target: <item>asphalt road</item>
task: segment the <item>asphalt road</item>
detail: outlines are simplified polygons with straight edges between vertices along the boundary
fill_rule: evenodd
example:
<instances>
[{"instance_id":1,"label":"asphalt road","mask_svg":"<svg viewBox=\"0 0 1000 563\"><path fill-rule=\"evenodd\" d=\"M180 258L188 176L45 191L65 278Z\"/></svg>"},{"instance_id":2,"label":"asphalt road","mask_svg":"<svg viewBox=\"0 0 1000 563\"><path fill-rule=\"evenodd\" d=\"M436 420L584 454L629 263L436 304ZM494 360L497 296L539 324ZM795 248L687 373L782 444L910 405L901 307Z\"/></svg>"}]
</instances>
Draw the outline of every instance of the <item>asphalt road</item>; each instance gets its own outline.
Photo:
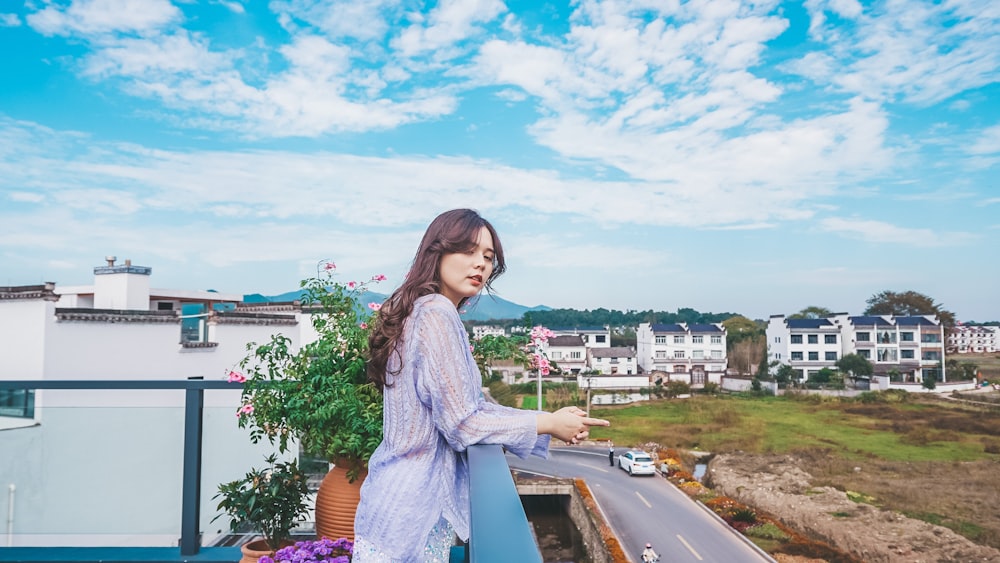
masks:
<instances>
[{"instance_id":1,"label":"asphalt road","mask_svg":"<svg viewBox=\"0 0 1000 563\"><path fill-rule=\"evenodd\" d=\"M739 534L698 505L660 476L630 476L623 470L609 465L607 449L575 447L551 447L549 460L531 457L525 461L507 453L509 467L527 472L560 477L583 478L588 484L608 522L613 529L628 557L635 563L640 563L640 555L645 543L650 542L661 557L661 563L712 562L729 563L773 561L746 543Z\"/></svg>"}]
</instances>

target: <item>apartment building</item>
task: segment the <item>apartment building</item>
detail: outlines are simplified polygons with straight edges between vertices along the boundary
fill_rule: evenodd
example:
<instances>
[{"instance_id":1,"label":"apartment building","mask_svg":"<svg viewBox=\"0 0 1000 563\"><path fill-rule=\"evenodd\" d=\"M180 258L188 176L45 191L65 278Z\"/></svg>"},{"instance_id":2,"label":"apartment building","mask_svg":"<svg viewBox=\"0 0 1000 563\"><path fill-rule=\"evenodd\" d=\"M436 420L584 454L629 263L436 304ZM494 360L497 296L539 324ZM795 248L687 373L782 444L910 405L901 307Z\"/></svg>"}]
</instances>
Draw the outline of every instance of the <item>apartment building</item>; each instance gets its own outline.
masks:
<instances>
[{"instance_id":1,"label":"apartment building","mask_svg":"<svg viewBox=\"0 0 1000 563\"><path fill-rule=\"evenodd\" d=\"M506 336L505 331L503 327L494 325L477 325L473 327L473 340L479 340L486 336Z\"/></svg>"},{"instance_id":2,"label":"apartment building","mask_svg":"<svg viewBox=\"0 0 1000 563\"><path fill-rule=\"evenodd\" d=\"M719 383L727 365L725 328L720 324L661 324L641 323L637 331L637 364L645 373L662 372L668 374L670 379L684 381L693 385L701 385L708 381Z\"/></svg>"},{"instance_id":3,"label":"apartment building","mask_svg":"<svg viewBox=\"0 0 1000 563\"><path fill-rule=\"evenodd\" d=\"M804 381L824 368L834 369L838 360L846 354L857 354L871 361L876 375L887 375L905 383L921 383L927 378L944 382L944 328L936 317L923 315L911 316L871 315L855 316L842 313L819 319L789 319L782 315L771 315L767 329L768 361L790 365L796 372L800 381Z\"/></svg>"},{"instance_id":4,"label":"apartment building","mask_svg":"<svg viewBox=\"0 0 1000 563\"><path fill-rule=\"evenodd\" d=\"M962 354L969 353L994 353L1000 350L1000 326L984 326L956 325L947 336L947 352L952 353Z\"/></svg>"}]
</instances>

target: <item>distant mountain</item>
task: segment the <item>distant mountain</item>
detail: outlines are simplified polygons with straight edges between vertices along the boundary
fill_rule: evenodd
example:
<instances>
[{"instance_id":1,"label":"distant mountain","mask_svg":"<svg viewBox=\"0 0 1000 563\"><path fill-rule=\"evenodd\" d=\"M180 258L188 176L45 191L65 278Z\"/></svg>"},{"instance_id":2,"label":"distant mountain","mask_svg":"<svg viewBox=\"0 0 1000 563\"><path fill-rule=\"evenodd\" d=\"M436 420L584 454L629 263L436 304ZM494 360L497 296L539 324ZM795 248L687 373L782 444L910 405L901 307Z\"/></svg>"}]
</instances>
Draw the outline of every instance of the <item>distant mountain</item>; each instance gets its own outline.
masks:
<instances>
[{"instance_id":1,"label":"distant mountain","mask_svg":"<svg viewBox=\"0 0 1000 563\"><path fill-rule=\"evenodd\" d=\"M499 297L484 295L477 300L469 303L464 307L465 312L461 315L463 320L470 321L483 321L505 319L520 319L527 311L548 311L552 308L542 305L529 307L517 304ZM250 294L244 295L244 303L290 302L302 298L303 289L272 296L266 296L259 294ZM360 295L358 300L362 305L371 302L382 302L389 296L379 293L367 291Z\"/></svg>"}]
</instances>

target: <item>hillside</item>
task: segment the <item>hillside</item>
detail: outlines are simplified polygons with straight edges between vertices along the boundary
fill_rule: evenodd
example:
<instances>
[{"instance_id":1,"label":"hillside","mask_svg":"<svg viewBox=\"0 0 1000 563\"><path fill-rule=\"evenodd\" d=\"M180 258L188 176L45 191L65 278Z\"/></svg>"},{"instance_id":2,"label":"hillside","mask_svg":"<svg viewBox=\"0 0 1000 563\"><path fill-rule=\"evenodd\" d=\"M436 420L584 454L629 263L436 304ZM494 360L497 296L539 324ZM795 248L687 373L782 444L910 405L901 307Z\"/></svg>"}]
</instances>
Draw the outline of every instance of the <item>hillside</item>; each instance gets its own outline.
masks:
<instances>
[{"instance_id":1,"label":"hillside","mask_svg":"<svg viewBox=\"0 0 1000 563\"><path fill-rule=\"evenodd\" d=\"M551 309L543 305L532 307L520 305L496 296L484 295L464 307L463 320L472 321L483 321L505 319L521 319L526 311L547 311ZM282 302L288 302L300 299L302 294L302 289L271 296L266 296L259 294L252 294L244 295L244 302L249 303ZM382 303L388 296L384 294L369 291L360 295L358 301L363 304L374 302Z\"/></svg>"}]
</instances>

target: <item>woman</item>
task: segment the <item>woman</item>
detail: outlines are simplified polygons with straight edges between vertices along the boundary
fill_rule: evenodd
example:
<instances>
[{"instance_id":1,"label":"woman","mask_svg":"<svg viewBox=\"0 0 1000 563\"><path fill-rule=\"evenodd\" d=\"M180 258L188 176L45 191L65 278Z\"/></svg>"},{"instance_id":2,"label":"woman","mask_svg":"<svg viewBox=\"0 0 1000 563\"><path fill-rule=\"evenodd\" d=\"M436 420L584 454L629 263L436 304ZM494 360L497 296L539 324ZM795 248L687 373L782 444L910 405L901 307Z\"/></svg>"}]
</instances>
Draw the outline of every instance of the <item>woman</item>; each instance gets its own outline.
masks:
<instances>
[{"instance_id":1,"label":"woman","mask_svg":"<svg viewBox=\"0 0 1000 563\"><path fill-rule=\"evenodd\" d=\"M481 377L470 350L467 334L457 311L484 288L490 291L493 281L506 270L502 247L493 226L471 209L457 209L440 214L427 229L405 281L384 303L370 338L369 377L382 387L384 398L384 438L369 462L369 473L363 485L355 523L354 563L379 562L446 562L456 533L463 541L469 538L469 473L465 450L472 444L501 444L521 458L532 453L547 458L549 436L575 444L587 437L589 425L608 425L607 421L586 417L584 411L572 406L549 414L500 406L484 400L481 393Z\"/></svg>"}]
</instances>

